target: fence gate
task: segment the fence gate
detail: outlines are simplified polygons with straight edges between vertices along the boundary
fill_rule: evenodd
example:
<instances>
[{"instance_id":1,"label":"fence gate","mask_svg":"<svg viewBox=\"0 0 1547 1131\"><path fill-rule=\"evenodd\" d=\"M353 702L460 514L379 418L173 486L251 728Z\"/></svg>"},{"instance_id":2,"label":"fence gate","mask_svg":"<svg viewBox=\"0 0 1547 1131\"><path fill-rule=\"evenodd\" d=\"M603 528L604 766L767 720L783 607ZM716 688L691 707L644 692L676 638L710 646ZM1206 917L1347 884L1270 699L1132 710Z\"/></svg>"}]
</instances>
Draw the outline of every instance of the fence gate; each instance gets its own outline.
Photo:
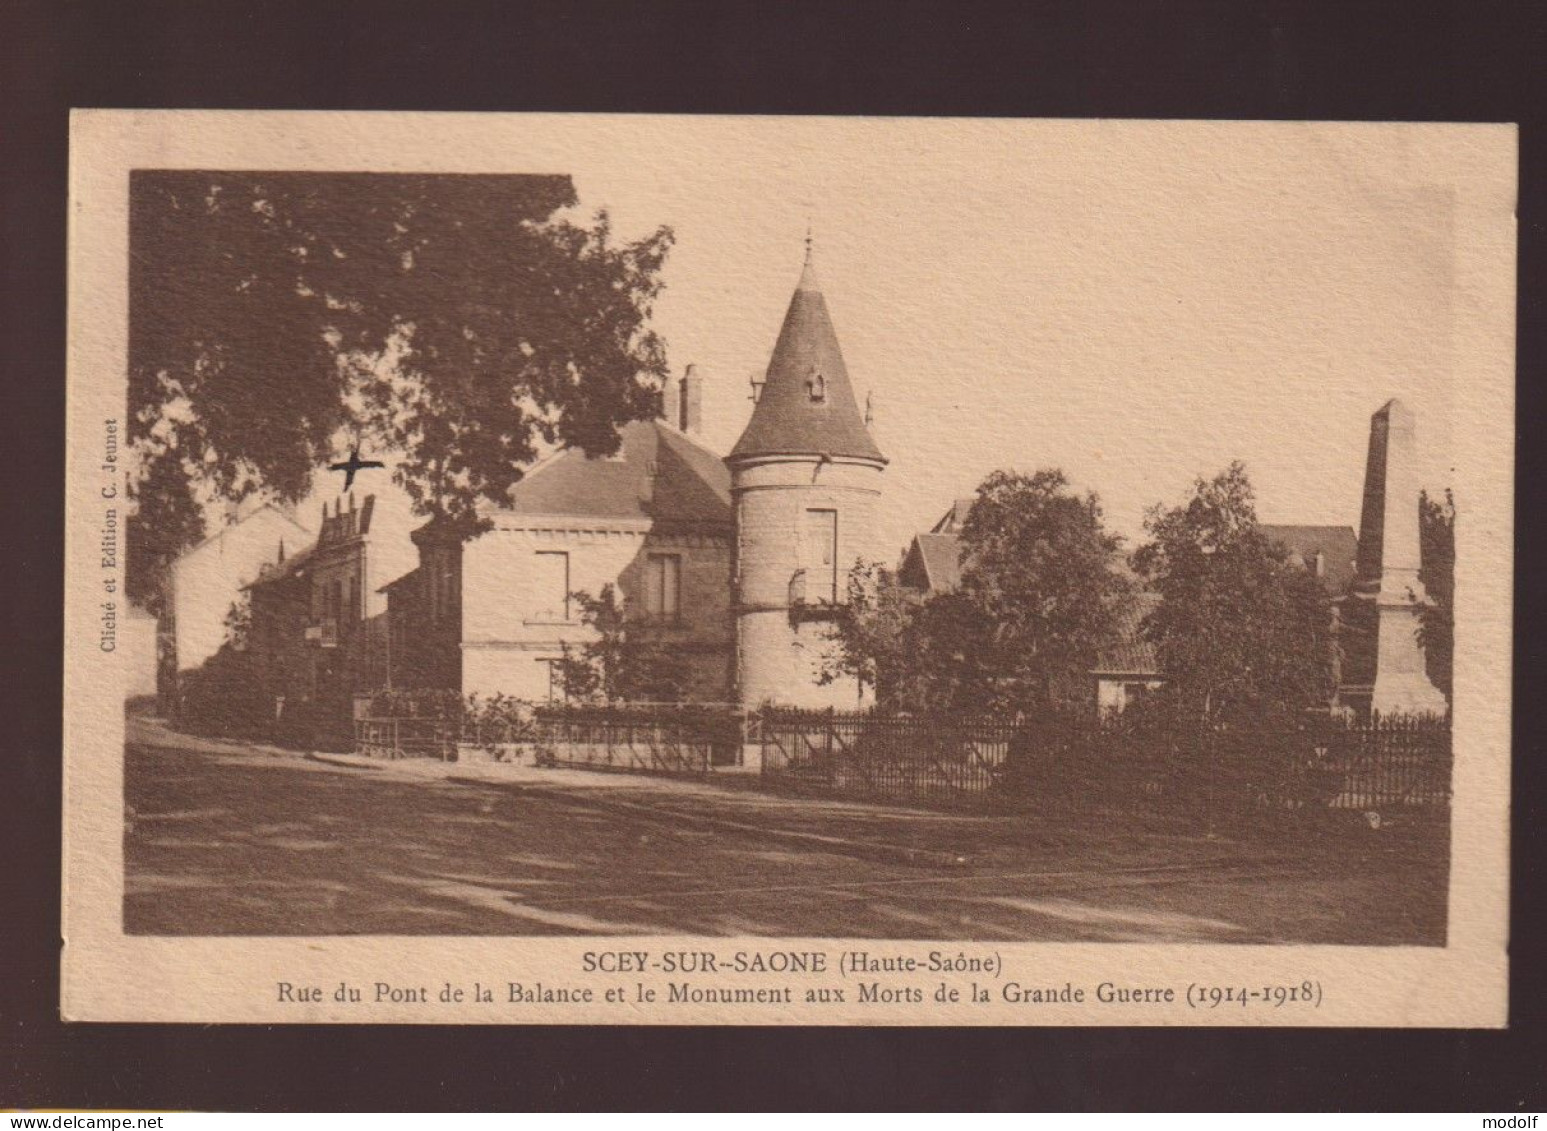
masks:
<instances>
[{"instance_id":1,"label":"fence gate","mask_svg":"<svg viewBox=\"0 0 1547 1131\"><path fill-rule=\"evenodd\" d=\"M765 710L759 720L763 776L772 780L852 796L905 801L985 801L1008 754L1013 724L993 722L939 722L908 717L836 712Z\"/></svg>"}]
</instances>

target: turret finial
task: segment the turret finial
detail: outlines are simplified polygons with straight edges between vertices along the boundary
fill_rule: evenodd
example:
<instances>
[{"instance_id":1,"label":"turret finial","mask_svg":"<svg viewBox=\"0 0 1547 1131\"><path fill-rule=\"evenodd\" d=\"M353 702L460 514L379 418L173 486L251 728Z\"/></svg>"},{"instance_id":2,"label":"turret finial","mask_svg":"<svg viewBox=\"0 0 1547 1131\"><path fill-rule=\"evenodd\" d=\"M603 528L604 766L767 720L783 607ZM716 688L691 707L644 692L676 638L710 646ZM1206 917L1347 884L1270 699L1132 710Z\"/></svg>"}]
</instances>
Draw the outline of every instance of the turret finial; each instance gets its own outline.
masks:
<instances>
[{"instance_id":1,"label":"turret finial","mask_svg":"<svg viewBox=\"0 0 1547 1131\"><path fill-rule=\"evenodd\" d=\"M797 286L797 291L819 291L820 287L814 269L814 237L812 224L808 219L807 233L804 241L805 245L805 256L800 280Z\"/></svg>"}]
</instances>

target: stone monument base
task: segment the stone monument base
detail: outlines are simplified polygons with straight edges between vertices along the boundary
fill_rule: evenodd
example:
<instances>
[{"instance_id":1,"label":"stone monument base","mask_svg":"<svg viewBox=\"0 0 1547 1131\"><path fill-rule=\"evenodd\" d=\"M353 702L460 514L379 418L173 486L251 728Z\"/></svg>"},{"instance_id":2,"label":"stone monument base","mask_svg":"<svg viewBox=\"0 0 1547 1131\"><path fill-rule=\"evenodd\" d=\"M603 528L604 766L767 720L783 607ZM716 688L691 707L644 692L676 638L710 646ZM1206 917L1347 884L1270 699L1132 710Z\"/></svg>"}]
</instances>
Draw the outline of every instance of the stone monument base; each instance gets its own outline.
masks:
<instances>
[{"instance_id":1,"label":"stone monument base","mask_svg":"<svg viewBox=\"0 0 1547 1131\"><path fill-rule=\"evenodd\" d=\"M1371 696L1371 711L1381 715L1410 714L1445 714L1449 707L1442 692L1422 673L1400 673L1377 681Z\"/></svg>"},{"instance_id":2,"label":"stone monument base","mask_svg":"<svg viewBox=\"0 0 1547 1131\"><path fill-rule=\"evenodd\" d=\"M1376 671L1371 696L1371 710L1381 715L1430 713L1443 715L1447 709L1446 698L1428 677L1424 653L1418 641L1419 605L1410 600L1378 603L1378 650Z\"/></svg>"}]
</instances>

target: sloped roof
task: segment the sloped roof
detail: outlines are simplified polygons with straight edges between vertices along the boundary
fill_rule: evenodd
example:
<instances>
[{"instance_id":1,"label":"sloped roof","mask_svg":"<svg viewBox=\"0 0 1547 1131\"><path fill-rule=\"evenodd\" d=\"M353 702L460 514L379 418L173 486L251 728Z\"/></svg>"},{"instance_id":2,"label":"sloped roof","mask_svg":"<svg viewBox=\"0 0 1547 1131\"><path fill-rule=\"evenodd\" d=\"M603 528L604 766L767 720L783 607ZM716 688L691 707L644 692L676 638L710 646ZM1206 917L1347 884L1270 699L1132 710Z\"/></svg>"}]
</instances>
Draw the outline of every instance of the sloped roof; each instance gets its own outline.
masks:
<instances>
[{"instance_id":1,"label":"sloped roof","mask_svg":"<svg viewBox=\"0 0 1547 1131\"><path fill-rule=\"evenodd\" d=\"M927 533L916 535L909 556L917 552L917 560L923 571L926 587L929 592L953 592L960 584L961 574L959 538L954 534Z\"/></svg>"},{"instance_id":2,"label":"sloped roof","mask_svg":"<svg viewBox=\"0 0 1547 1131\"><path fill-rule=\"evenodd\" d=\"M247 589L280 581L294 576L299 573L315 554L318 545L314 543L298 551L287 556L283 562L268 562L261 565L258 576L240 588Z\"/></svg>"},{"instance_id":3,"label":"sloped roof","mask_svg":"<svg viewBox=\"0 0 1547 1131\"><path fill-rule=\"evenodd\" d=\"M225 539L266 513L271 512L292 525L297 533L303 537L309 536L310 532L299 520L296 510L293 505L272 501L257 502L249 500L233 519L227 521L216 530L178 555L178 561L189 557Z\"/></svg>"},{"instance_id":4,"label":"sloped roof","mask_svg":"<svg viewBox=\"0 0 1547 1131\"><path fill-rule=\"evenodd\" d=\"M767 376L750 421L728 457L733 460L776 454L824 455L886 461L865 426L858 407L826 303L809 259L791 301L767 371ZM808 389L808 379L819 372L825 384L825 399L815 402Z\"/></svg>"},{"instance_id":5,"label":"sloped roof","mask_svg":"<svg viewBox=\"0 0 1547 1131\"><path fill-rule=\"evenodd\" d=\"M1335 596L1345 593L1355 578L1358 541L1352 526L1340 526L1284 524L1262 524L1258 528L1267 538L1284 546L1289 552L1292 560L1309 569L1314 568L1316 553L1321 552L1323 559L1322 584L1325 590Z\"/></svg>"},{"instance_id":6,"label":"sloped roof","mask_svg":"<svg viewBox=\"0 0 1547 1131\"><path fill-rule=\"evenodd\" d=\"M411 581L416 580L421 573L421 567L415 567L378 587L376 592L387 593L404 586Z\"/></svg>"},{"instance_id":7,"label":"sloped roof","mask_svg":"<svg viewBox=\"0 0 1547 1131\"><path fill-rule=\"evenodd\" d=\"M621 429L621 447L614 457L590 457L578 448L562 452L537 467L510 490L507 512L580 518L645 519L668 524L730 527L733 522L729 470L717 455L660 420L630 422Z\"/></svg>"},{"instance_id":8,"label":"sloped roof","mask_svg":"<svg viewBox=\"0 0 1547 1131\"><path fill-rule=\"evenodd\" d=\"M935 534L958 534L962 530L971 509L976 500L972 496L956 499L951 509L936 523L931 532Z\"/></svg>"},{"instance_id":9,"label":"sloped roof","mask_svg":"<svg viewBox=\"0 0 1547 1131\"><path fill-rule=\"evenodd\" d=\"M975 500L970 497L956 499L951 509L932 527L930 532L916 535L907 552L900 570L900 576L904 583L914 585L932 593L953 591L960 586L961 574L961 552L959 533Z\"/></svg>"},{"instance_id":10,"label":"sloped roof","mask_svg":"<svg viewBox=\"0 0 1547 1131\"><path fill-rule=\"evenodd\" d=\"M1119 612L1117 627L1118 639L1100 651L1094 671L1098 675L1126 675L1156 677L1161 675L1155 646L1143 638L1143 622L1159 605L1160 595L1150 592L1140 592L1133 595Z\"/></svg>"}]
</instances>

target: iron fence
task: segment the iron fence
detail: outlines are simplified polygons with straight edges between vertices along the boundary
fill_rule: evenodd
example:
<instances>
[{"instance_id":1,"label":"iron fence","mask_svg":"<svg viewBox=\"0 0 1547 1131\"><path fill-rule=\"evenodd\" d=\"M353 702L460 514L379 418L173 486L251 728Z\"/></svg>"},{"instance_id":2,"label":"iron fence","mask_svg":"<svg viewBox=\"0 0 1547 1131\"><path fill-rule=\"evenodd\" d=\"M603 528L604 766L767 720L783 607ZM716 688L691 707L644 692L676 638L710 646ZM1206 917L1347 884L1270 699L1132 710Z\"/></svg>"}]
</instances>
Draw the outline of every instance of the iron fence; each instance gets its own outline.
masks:
<instances>
[{"instance_id":1,"label":"iron fence","mask_svg":"<svg viewBox=\"0 0 1547 1131\"><path fill-rule=\"evenodd\" d=\"M816 794L995 811L1061 811L1206 820L1343 811L1427 816L1449 812L1452 755L1450 721L1436 718L1377 718L1364 721L1309 715L1246 726L1193 726L1141 713L1103 717L1073 713L1009 719L945 719L862 712L764 710L747 714L722 706L635 705L601 707L547 706L507 719L463 711L432 716L366 717L355 720L356 750L376 757L455 759L459 746L528 745L540 765L650 773L703 775L733 769L754 772L768 786Z\"/></svg>"},{"instance_id":2,"label":"iron fence","mask_svg":"<svg viewBox=\"0 0 1547 1131\"><path fill-rule=\"evenodd\" d=\"M739 763L742 731L740 717L721 711L672 707L662 708L606 707L602 708L546 708L536 711L539 763L546 765L670 774L706 774L717 768Z\"/></svg>"},{"instance_id":3,"label":"iron fence","mask_svg":"<svg viewBox=\"0 0 1547 1131\"><path fill-rule=\"evenodd\" d=\"M1360 721L1311 716L1254 726L1178 726L1173 723L1071 714L1019 720L943 720L862 713L764 711L752 731L762 750L762 775L775 782L821 792L889 800L950 803L982 808L1033 807L1207 818L1340 809L1431 814L1449 809L1452 734L1447 720L1427 717Z\"/></svg>"},{"instance_id":4,"label":"iron fence","mask_svg":"<svg viewBox=\"0 0 1547 1131\"><path fill-rule=\"evenodd\" d=\"M1335 807L1376 810L1446 806L1450 805L1452 760L1451 733L1448 721L1416 718L1387 718L1362 726L1349 725L1330 729L1316 751L1317 769L1334 786L1327 803Z\"/></svg>"},{"instance_id":5,"label":"iron fence","mask_svg":"<svg viewBox=\"0 0 1547 1131\"><path fill-rule=\"evenodd\" d=\"M385 718L363 717L354 720L356 752L367 756L387 759L428 758L451 761L456 759L460 728L457 720L415 717Z\"/></svg>"},{"instance_id":6,"label":"iron fence","mask_svg":"<svg viewBox=\"0 0 1547 1131\"><path fill-rule=\"evenodd\" d=\"M761 774L768 779L843 794L905 800L948 800L984 793L993 785L1009 753L1016 728L1010 721L946 721L860 713L763 711L752 732L761 748Z\"/></svg>"}]
</instances>

